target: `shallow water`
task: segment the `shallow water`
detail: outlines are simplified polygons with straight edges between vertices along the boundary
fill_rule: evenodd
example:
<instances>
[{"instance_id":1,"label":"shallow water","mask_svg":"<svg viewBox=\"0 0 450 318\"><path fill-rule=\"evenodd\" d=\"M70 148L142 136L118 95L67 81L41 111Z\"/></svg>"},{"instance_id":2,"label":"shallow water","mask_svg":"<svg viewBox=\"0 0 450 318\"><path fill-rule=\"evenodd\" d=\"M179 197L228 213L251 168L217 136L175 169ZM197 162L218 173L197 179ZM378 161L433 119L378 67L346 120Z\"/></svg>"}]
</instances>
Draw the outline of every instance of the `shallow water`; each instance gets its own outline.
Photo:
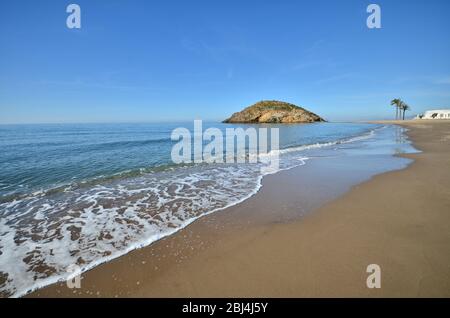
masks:
<instances>
[{"instance_id":1,"label":"shallow water","mask_svg":"<svg viewBox=\"0 0 450 318\"><path fill-rule=\"evenodd\" d=\"M173 143L170 139L170 133L174 128L182 126L192 129L192 124L38 125L0 126L0 270L0 296L19 296L34 288L41 287L68 276L67 268L75 264L86 270L138 247L147 245L184 227L199 217L241 202L258 191L263 175L260 164L215 164L173 165L169 157ZM309 160L362 155L381 156L385 162L382 169L389 170L405 167L407 162L394 158L395 153L415 152L399 127L364 124L324 124L307 125L279 125L265 126L280 128L280 170L300 166L307 170ZM216 127L222 130L235 126L208 122L203 128ZM362 165L354 169L368 169ZM245 128L252 125L239 125Z\"/></svg>"}]
</instances>

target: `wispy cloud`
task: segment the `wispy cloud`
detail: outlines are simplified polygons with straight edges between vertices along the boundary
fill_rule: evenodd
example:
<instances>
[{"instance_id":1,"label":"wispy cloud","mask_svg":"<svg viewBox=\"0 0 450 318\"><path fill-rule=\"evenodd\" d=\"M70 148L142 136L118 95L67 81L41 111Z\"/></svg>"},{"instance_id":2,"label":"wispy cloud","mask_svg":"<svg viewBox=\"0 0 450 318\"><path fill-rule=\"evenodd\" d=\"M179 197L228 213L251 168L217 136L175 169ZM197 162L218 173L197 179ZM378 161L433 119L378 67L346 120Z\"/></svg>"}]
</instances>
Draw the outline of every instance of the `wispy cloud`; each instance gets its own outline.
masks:
<instances>
[{"instance_id":1,"label":"wispy cloud","mask_svg":"<svg viewBox=\"0 0 450 318\"><path fill-rule=\"evenodd\" d=\"M320 49L325 43L326 42L322 39L320 39L312 43L312 45L305 49L305 52L308 53L313 53Z\"/></svg>"},{"instance_id":2,"label":"wispy cloud","mask_svg":"<svg viewBox=\"0 0 450 318\"><path fill-rule=\"evenodd\" d=\"M140 90L159 91L163 88L141 85L143 86L135 85L127 85L116 83L93 81L89 81L78 79L69 81L49 80L42 80L35 82L35 84L49 86L64 86L69 87L96 88L104 89L125 90Z\"/></svg>"},{"instance_id":3,"label":"wispy cloud","mask_svg":"<svg viewBox=\"0 0 450 318\"><path fill-rule=\"evenodd\" d=\"M292 66L292 70L295 71L303 70L305 69L317 67L327 67L335 65L331 59L311 60L306 59L300 62L296 63Z\"/></svg>"},{"instance_id":4,"label":"wispy cloud","mask_svg":"<svg viewBox=\"0 0 450 318\"><path fill-rule=\"evenodd\" d=\"M450 75L439 76L433 75L419 75L417 76L408 76L398 77L392 80L393 85L394 84L415 83L427 84L442 85L449 85L450 83Z\"/></svg>"},{"instance_id":5,"label":"wispy cloud","mask_svg":"<svg viewBox=\"0 0 450 318\"><path fill-rule=\"evenodd\" d=\"M408 102L412 98L420 98L424 97L429 98L435 97L436 98L446 98L450 97L450 92L445 90L427 89L423 89L419 90L406 90L380 91L373 93L349 94L344 94L334 95L333 98L341 100L348 102L365 102L383 99L391 101L390 100L395 97L400 97Z\"/></svg>"},{"instance_id":6,"label":"wispy cloud","mask_svg":"<svg viewBox=\"0 0 450 318\"><path fill-rule=\"evenodd\" d=\"M202 40L195 40L188 37L183 37L180 42L181 47L187 51L200 55L204 56L217 62L223 62L227 60L231 57L236 55L241 56L246 56L261 59L263 59L261 55L253 48L247 46L244 42L240 41L232 42L224 40L222 43L213 43Z\"/></svg>"},{"instance_id":7,"label":"wispy cloud","mask_svg":"<svg viewBox=\"0 0 450 318\"><path fill-rule=\"evenodd\" d=\"M339 74L324 78L318 80L313 83L317 84L322 84L339 81L356 77L358 75L355 73L342 73L344 74Z\"/></svg>"}]
</instances>

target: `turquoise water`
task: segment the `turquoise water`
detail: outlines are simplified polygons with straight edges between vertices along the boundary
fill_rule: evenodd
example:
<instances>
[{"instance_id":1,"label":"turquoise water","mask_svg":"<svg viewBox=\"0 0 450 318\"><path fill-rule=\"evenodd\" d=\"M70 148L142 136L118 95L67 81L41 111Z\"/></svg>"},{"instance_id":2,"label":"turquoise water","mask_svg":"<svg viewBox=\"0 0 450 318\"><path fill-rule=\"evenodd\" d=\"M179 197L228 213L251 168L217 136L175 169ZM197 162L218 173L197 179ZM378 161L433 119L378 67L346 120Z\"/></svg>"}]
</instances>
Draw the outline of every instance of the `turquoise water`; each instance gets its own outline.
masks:
<instances>
[{"instance_id":1,"label":"turquoise water","mask_svg":"<svg viewBox=\"0 0 450 318\"><path fill-rule=\"evenodd\" d=\"M100 124L62 125L0 125L0 296L17 296L67 277L67 268L74 264L85 270L139 247L147 245L184 227L199 217L241 202L256 193L260 187L263 175L260 164L204 164L176 165L171 162L170 155L172 147L176 142L170 139L172 130L178 127L193 128L193 123L170 124ZM413 151L400 128L369 124L339 124L325 123L306 125L269 125L263 126L204 123L202 128L215 127L221 129L237 127L276 127L280 129L280 170L300 166L307 170L309 160L320 157L343 155L351 148L353 153L392 155L398 153Z\"/></svg>"}]
</instances>

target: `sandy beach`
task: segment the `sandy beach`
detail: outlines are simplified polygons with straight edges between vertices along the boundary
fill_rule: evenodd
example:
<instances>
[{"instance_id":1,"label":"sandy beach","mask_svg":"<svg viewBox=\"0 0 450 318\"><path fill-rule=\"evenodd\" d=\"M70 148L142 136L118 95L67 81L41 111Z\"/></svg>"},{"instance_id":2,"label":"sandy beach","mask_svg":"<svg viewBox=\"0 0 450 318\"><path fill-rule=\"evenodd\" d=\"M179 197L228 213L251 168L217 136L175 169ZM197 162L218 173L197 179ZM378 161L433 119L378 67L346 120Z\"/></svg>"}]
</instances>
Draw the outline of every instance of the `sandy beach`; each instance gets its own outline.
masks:
<instances>
[{"instance_id":1,"label":"sandy beach","mask_svg":"<svg viewBox=\"0 0 450 318\"><path fill-rule=\"evenodd\" d=\"M329 195L322 201L315 185L302 185L298 168L265 177L262 189L257 195L238 205L202 218L174 235L95 268L83 274L81 289L68 289L65 283L56 284L30 294L29 297L450 297L450 121L404 121L399 124L409 129L407 134L421 153L404 155L415 161L405 169L380 174L345 191L332 185L339 182L326 175L317 176L322 182L320 186ZM366 285L368 264L378 264L381 268L381 289L368 289ZM310 206L299 208L304 196L317 197ZM341 177L350 177L347 170Z\"/></svg>"}]
</instances>

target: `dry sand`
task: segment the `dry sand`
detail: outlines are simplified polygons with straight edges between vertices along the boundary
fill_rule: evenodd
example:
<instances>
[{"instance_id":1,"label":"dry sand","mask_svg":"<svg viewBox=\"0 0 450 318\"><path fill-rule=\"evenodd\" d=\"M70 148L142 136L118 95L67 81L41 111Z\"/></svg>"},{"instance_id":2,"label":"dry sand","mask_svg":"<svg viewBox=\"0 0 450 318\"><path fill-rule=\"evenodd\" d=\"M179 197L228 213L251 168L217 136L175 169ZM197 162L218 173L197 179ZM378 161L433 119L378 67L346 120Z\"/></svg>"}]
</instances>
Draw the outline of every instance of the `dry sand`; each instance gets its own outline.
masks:
<instances>
[{"instance_id":1,"label":"dry sand","mask_svg":"<svg viewBox=\"0 0 450 318\"><path fill-rule=\"evenodd\" d=\"M63 284L57 284L33 293L31 297L47 296L130 297L336 297L450 297L450 122L422 121L406 121L400 123L411 130L407 133L422 153L405 156L415 160L407 169L382 174L354 187L344 195L305 216L293 218L286 211L298 210L295 180L292 172L285 172L265 178L263 189L254 197L239 205L203 218L172 236L98 267L84 274L81 289L70 290ZM381 289L366 288L367 266L374 263L381 267Z\"/></svg>"}]
</instances>

